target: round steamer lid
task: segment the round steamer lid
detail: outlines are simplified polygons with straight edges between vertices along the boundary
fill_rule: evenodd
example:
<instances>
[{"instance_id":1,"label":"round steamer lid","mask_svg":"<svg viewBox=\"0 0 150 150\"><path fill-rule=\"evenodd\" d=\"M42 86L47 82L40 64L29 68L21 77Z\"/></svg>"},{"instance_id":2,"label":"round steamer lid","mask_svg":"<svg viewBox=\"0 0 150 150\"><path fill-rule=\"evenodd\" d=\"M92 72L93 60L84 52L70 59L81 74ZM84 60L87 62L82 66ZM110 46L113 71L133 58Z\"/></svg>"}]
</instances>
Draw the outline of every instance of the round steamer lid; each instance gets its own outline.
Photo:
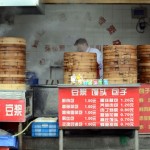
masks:
<instances>
[{"instance_id":1,"label":"round steamer lid","mask_svg":"<svg viewBox=\"0 0 150 150\"><path fill-rule=\"evenodd\" d=\"M75 56L81 55L82 57L82 55L85 56L85 55L88 56L94 56L92 55L96 56L96 53L82 52L65 52L64 55L65 56L71 55L72 57L72 55Z\"/></svg>"},{"instance_id":2,"label":"round steamer lid","mask_svg":"<svg viewBox=\"0 0 150 150\"><path fill-rule=\"evenodd\" d=\"M25 75L13 74L0 74L0 78L3 77L12 77L23 78L27 77Z\"/></svg>"},{"instance_id":3,"label":"round steamer lid","mask_svg":"<svg viewBox=\"0 0 150 150\"><path fill-rule=\"evenodd\" d=\"M26 88L26 84L1 84L0 82L0 90L25 90Z\"/></svg>"},{"instance_id":4,"label":"round steamer lid","mask_svg":"<svg viewBox=\"0 0 150 150\"><path fill-rule=\"evenodd\" d=\"M116 49L117 48L122 49L126 49L124 48L129 49L135 49L135 51L137 47L133 45L105 45L103 46L104 50L111 49Z\"/></svg>"},{"instance_id":5,"label":"round steamer lid","mask_svg":"<svg viewBox=\"0 0 150 150\"><path fill-rule=\"evenodd\" d=\"M26 40L24 38L16 37L0 37L0 45L3 44L15 44L22 45L26 45Z\"/></svg>"}]
</instances>

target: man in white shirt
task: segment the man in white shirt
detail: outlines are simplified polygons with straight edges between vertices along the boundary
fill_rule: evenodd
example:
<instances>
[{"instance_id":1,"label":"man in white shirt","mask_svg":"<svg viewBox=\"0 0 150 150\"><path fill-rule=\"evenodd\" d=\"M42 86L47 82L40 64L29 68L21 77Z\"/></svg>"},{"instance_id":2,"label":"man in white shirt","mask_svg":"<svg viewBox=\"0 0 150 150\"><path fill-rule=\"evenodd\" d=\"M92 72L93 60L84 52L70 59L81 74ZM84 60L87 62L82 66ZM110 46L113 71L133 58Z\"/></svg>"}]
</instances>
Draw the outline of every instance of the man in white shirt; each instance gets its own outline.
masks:
<instances>
[{"instance_id":1,"label":"man in white shirt","mask_svg":"<svg viewBox=\"0 0 150 150\"><path fill-rule=\"evenodd\" d=\"M74 45L78 48L76 49L80 52L84 52L95 53L97 54L97 62L99 66L99 70L100 78L102 78L102 68L103 64L102 66L103 59L102 61L102 55L101 51L97 50L99 49L94 48L90 48L88 44L86 39L82 38L80 38L77 40L76 41Z\"/></svg>"}]
</instances>

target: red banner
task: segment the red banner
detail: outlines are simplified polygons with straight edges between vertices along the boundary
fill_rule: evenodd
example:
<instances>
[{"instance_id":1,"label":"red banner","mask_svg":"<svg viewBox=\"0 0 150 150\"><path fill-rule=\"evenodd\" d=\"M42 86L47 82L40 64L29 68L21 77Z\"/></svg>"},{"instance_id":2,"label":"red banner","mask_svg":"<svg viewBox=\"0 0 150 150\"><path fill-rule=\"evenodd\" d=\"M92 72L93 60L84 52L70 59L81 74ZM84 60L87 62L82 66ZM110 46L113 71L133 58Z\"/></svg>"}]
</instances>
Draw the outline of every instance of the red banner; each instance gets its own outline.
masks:
<instances>
[{"instance_id":1,"label":"red banner","mask_svg":"<svg viewBox=\"0 0 150 150\"><path fill-rule=\"evenodd\" d=\"M140 89L139 87L139 92L140 96L139 94L140 98L139 96L140 110L139 108L140 112L140 128L139 133L143 133L150 134L150 84L141 84Z\"/></svg>"},{"instance_id":2,"label":"red banner","mask_svg":"<svg viewBox=\"0 0 150 150\"><path fill-rule=\"evenodd\" d=\"M92 87L94 88L59 88L59 124L60 128L72 127L94 127L111 128L109 127L116 128L131 128L139 127L139 114L139 99L138 88L96 88Z\"/></svg>"},{"instance_id":3,"label":"red banner","mask_svg":"<svg viewBox=\"0 0 150 150\"><path fill-rule=\"evenodd\" d=\"M7 99L3 100L1 98L0 103L0 121L3 122L25 122L25 100L5 100Z\"/></svg>"}]
</instances>

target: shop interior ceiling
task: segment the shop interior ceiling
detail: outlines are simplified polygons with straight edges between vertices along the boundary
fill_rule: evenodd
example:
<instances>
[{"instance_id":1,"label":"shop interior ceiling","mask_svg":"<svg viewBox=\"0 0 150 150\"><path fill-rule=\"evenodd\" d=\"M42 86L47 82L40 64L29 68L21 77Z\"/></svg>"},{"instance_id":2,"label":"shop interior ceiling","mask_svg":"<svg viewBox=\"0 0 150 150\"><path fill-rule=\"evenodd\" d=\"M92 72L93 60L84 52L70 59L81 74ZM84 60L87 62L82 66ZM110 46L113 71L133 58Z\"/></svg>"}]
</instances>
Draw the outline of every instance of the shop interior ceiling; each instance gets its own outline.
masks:
<instances>
[{"instance_id":1,"label":"shop interior ceiling","mask_svg":"<svg viewBox=\"0 0 150 150\"><path fill-rule=\"evenodd\" d=\"M14 18L16 14L19 15L26 15L35 14L39 15L40 14L44 14L44 4L66 4L72 3L81 4L79 3L84 4L150 4L150 0L0 0L0 24L6 23L9 24L13 24L14 22Z\"/></svg>"},{"instance_id":2,"label":"shop interior ceiling","mask_svg":"<svg viewBox=\"0 0 150 150\"><path fill-rule=\"evenodd\" d=\"M8 15L8 13L11 14L43 14L44 12L44 4L42 2L44 1L40 0L0 0L0 12L4 14L4 12L7 12Z\"/></svg>"},{"instance_id":3,"label":"shop interior ceiling","mask_svg":"<svg viewBox=\"0 0 150 150\"><path fill-rule=\"evenodd\" d=\"M92 3L90 4L94 3L93 4L99 3L103 4L101 3L110 4L108 3L112 4L114 3L115 4L150 4L150 0L43 0L43 3Z\"/></svg>"},{"instance_id":4,"label":"shop interior ceiling","mask_svg":"<svg viewBox=\"0 0 150 150\"><path fill-rule=\"evenodd\" d=\"M44 3L43 5L42 0L0 0L0 24L14 24L14 19L15 15L39 15L44 14Z\"/></svg>"}]
</instances>

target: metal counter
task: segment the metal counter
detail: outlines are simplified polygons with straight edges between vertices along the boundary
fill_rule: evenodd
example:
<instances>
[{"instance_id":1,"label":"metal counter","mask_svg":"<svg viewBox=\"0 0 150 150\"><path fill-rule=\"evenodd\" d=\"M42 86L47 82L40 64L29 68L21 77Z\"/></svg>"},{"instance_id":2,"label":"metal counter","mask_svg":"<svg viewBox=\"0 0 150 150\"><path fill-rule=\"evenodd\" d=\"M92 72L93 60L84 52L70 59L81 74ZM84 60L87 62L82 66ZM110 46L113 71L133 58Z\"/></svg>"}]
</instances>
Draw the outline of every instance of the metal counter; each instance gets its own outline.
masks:
<instances>
[{"instance_id":1,"label":"metal counter","mask_svg":"<svg viewBox=\"0 0 150 150\"><path fill-rule=\"evenodd\" d=\"M135 96L137 91L138 92L138 87L140 87L140 84L119 84L115 85L117 84L105 85L94 85L90 86L89 84L89 86L77 85L69 85L59 84L58 87L60 91L59 92L60 103L62 101L60 100L65 100L64 98L66 94L67 99L68 97L67 98L68 94L70 97L69 96L70 100L72 98L69 94L70 91L68 90L72 89L74 89L78 91L78 87L79 89L81 88L86 88L84 89L92 88L90 89L95 88L99 89L103 88L105 89L114 88L134 88L137 90L133 92ZM61 117L61 112L64 112L61 110L66 110L63 108L66 108L66 107L61 107L64 109L62 109L58 108L60 109L59 112L60 112L59 117L60 124L59 137L59 150L64 150L64 145L63 140L64 136L64 132L67 128L69 131L70 127L65 127L65 125L61 127L61 121L64 119L60 119L65 116L65 112ZM135 150L139 150L139 146L138 131L136 127L134 130L134 148ZM74 101L79 99L78 94L74 96L78 96L77 97ZM74 103L76 104L83 105L84 103L80 104L82 103ZM84 129L85 126L83 126L79 129ZM138 97L136 100L137 104L138 102ZM69 107L68 106L67 108L67 112L69 109L68 109ZM72 128L77 129L76 127L71 128L74 129ZM66 101L63 101L63 105L64 103ZM79 121L79 117L78 115L78 119ZM113 128L109 128L107 129L111 129ZM61 89L62 91L60 94ZM94 121L97 123L96 121L98 120ZM118 129L117 133L119 131ZM84 106L83 109L85 108ZM88 128L90 129L89 126ZM132 128L131 126L130 129ZM95 129L97 128L92 128ZM67 91L68 91L69 91L68 93ZM81 96L83 96L82 94ZM81 98L80 100L82 100ZM82 102L84 102L83 100ZM102 127L101 129L103 129ZM81 109L82 111L82 108ZM82 120L82 117L81 118ZM66 128L63 128L64 127Z\"/></svg>"},{"instance_id":2,"label":"metal counter","mask_svg":"<svg viewBox=\"0 0 150 150\"><path fill-rule=\"evenodd\" d=\"M79 85L60 84L56 85L37 85L32 87L34 92L33 101L33 116L36 117L47 117L51 116L54 117L58 116L58 88L92 88L90 87L98 88L115 87L138 87L141 85L139 84L120 84L102 85L87 85L89 86Z\"/></svg>"},{"instance_id":3,"label":"metal counter","mask_svg":"<svg viewBox=\"0 0 150 150\"><path fill-rule=\"evenodd\" d=\"M100 88L115 87L138 87L141 85L139 84L115 84L101 85L78 85L64 84L58 84L58 88L92 88L92 87L96 88Z\"/></svg>"}]
</instances>

